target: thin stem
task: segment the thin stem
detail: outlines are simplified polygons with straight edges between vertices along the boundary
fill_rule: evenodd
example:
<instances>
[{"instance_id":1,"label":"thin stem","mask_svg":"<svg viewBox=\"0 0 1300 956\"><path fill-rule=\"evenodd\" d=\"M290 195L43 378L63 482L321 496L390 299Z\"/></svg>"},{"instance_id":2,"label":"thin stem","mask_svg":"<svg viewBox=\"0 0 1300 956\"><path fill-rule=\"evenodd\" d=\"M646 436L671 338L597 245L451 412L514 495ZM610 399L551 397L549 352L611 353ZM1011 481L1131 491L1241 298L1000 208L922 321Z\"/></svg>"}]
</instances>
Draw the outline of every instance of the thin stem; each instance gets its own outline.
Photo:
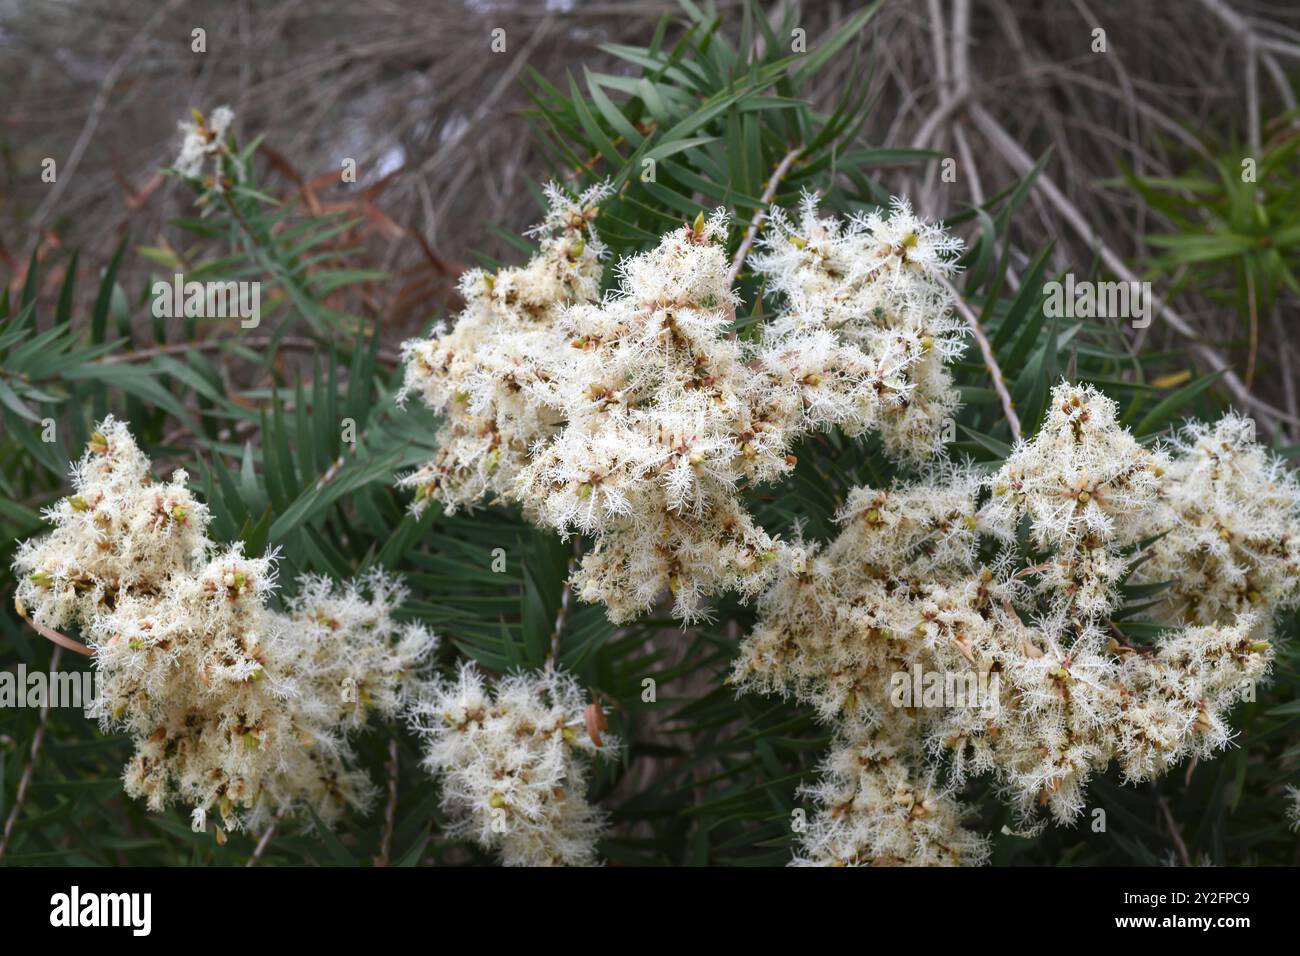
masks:
<instances>
[{"instance_id":1,"label":"thin stem","mask_svg":"<svg viewBox=\"0 0 1300 956\"><path fill-rule=\"evenodd\" d=\"M397 739L393 738L389 744L389 760L387 764L388 780L388 799L386 807L384 828L381 840L380 853L375 863L376 867L388 867L390 860L391 848L395 827L396 812L398 797L399 767L399 752Z\"/></svg>"},{"instance_id":2,"label":"thin stem","mask_svg":"<svg viewBox=\"0 0 1300 956\"><path fill-rule=\"evenodd\" d=\"M727 280L728 287L734 284L752 247L761 224L775 196L781 182L802 151L802 146L790 150L777 166L769 180L761 197L761 206L754 214L728 273Z\"/></svg>"},{"instance_id":3,"label":"thin stem","mask_svg":"<svg viewBox=\"0 0 1300 956\"><path fill-rule=\"evenodd\" d=\"M1164 796L1160 795L1157 799L1157 803L1161 811L1176 847L1182 864L1186 867L1191 867L1192 863L1188 850Z\"/></svg>"},{"instance_id":4,"label":"thin stem","mask_svg":"<svg viewBox=\"0 0 1300 956\"><path fill-rule=\"evenodd\" d=\"M575 537L574 546L574 553L568 562L566 576L562 593L560 607L558 611L550 641L550 651L545 663L546 670L552 670L559 658L562 632L566 624L570 609L572 598L572 590L569 582L576 569L579 551L579 541Z\"/></svg>"},{"instance_id":5,"label":"thin stem","mask_svg":"<svg viewBox=\"0 0 1300 956\"><path fill-rule=\"evenodd\" d=\"M981 328L978 319L953 284L947 278L940 278L953 297L957 310L966 322L978 344L995 389L1014 438L1018 441L1022 439L1022 427L1005 382L1002 371L995 357L991 344Z\"/></svg>"},{"instance_id":6,"label":"thin stem","mask_svg":"<svg viewBox=\"0 0 1300 956\"><path fill-rule=\"evenodd\" d=\"M1250 343L1247 367L1245 375L1245 384L1247 388L1252 388L1254 380L1258 354L1259 336L1258 306L1252 265L1247 261L1245 268L1247 284L1247 296L1249 311L1249 339Z\"/></svg>"},{"instance_id":7,"label":"thin stem","mask_svg":"<svg viewBox=\"0 0 1300 956\"><path fill-rule=\"evenodd\" d=\"M277 813L260 838L252 854L244 866L252 868L258 865L277 832L279 824L283 817L283 813Z\"/></svg>"}]
</instances>

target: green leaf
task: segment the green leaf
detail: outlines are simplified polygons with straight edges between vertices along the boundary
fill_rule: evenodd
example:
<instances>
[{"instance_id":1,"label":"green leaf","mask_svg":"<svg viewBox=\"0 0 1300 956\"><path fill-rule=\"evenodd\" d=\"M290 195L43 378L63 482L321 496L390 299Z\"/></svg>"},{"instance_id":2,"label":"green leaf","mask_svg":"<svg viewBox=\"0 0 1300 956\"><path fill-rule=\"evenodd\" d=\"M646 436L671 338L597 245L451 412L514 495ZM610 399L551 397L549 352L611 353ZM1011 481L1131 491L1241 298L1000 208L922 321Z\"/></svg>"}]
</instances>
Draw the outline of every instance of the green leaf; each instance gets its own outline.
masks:
<instances>
[{"instance_id":1,"label":"green leaf","mask_svg":"<svg viewBox=\"0 0 1300 956\"><path fill-rule=\"evenodd\" d=\"M1225 374L1226 368L1200 377L1162 400L1144 416L1133 430L1134 434L1140 437L1160 430L1194 399Z\"/></svg>"}]
</instances>

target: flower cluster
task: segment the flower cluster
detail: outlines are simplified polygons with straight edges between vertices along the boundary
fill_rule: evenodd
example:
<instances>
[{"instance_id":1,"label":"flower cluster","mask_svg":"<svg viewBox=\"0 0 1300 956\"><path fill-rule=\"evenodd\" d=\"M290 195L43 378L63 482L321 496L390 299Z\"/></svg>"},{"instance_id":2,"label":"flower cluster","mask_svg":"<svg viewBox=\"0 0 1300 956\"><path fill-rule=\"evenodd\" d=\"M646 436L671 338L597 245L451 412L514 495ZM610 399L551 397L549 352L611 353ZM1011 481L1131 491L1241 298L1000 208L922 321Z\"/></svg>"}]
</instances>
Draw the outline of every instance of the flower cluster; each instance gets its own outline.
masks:
<instances>
[{"instance_id":1,"label":"flower cluster","mask_svg":"<svg viewBox=\"0 0 1300 956\"><path fill-rule=\"evenodd\" d=\"M819 809L801 836L803 852L794 858L793 865L978 865L986 860L990 851L986 840L961 825L968 812L937 781L933 769L919 775L896 747L861 724L851 722L839 729L822 766L822 779L800 791L813 800Z\"/></svg>"},{"instance_id":2,"label":"flower cluster","mask_svg":"<svg viewBox=\"0 0 1300 956\"><path fill-rule=\"evenodd\" d=\"M505 676L489 689L477 668L468 662L461 666L457 679L435 683L413 709L415 727L426 740L426 766L441 779L442 804L453 820L448 836L473 839L486 849L495 850L504 865L595 865L595 845L604 830L604 814L586 800L588 762L595 756L609 757L617 750L617 740L600 735L604 715L598 704L584 705L580 688L572 677L552 668L540 673Z\"/></svg>"},{"instance_id":3,"label":"flower cluster","mask_svg":"<svg viewBox=\"0 0 1300 956\"><path fill-rule=\"evenodd\" d=\"M704 597L727 587L754 594L761 586L775 546L740 502L737 485L770 479L792 467L787 457L792 422L758 403L756 373L731 328L736 300L727 280L728 264L722 244L727 220L721 212L668 234L655 249L622 262L619 288L601 303L569 308L558 321L565 351L556 357L552 392L565 424L554 438L539 447L519 476L517 495L540 522L566 534L577 530L596 539L575 575L575 589L584 600L605 602L613 620L626 620L649 608L665 590L676 595L675 613L688 620L701 616ZM793 381L784 386L794 391L812 386Z\"/></svg>"},{"instance_id":4,"label":"flower cluster","mask_svg":"<svg viewBox=\"0 0 1300 956\"><path fill-rule=\"evenodd\" d=\"M796 440L813 429L839 427L854 435L878 427L890 452L913 461L934 453L957 397L944 365L963 349L946 282L958 243L896 202L890 214L855 218L846 225L816 218L815 198L807 197L798 230L780 213L754 264L785 305L758 341L742 341L733 329L737 302L725 247L728 219L721 210L667 233L656 247L620 262L617 287L597 302L598 255L593 235L584 232L603 193L590 191L574 203L553 190L542 249L532 263L494 279L472 272L463 286L470 303L453 330L437 329L431 340L408 343L406 392L416 392L444 418L437 459L400 482L417 489L417 508L433 497L452 507L475 502L488 493L521 503L528 518L565 534L580 533L595 539L573 578L582 599L604 603L612 620L629 621L671 592L676 616L689 622L705 616L708 597L728 589L752 597L770 581L783 546L755 523L742 498L742 490L786 476L797 464L791 450Z\"/></svg>"},{"instance_id":5,"label":"flower cluster","mask_svg":"<svg viewBox=\"0 0 1300 956\"><path fill-rule=\"evenodd\" d=\"M400 583L377 572L340 588L320 578L306 577L282 614L267 605L276 587L274 555L251 559L239 545L221 548L207 537L208 511L187 489L185 472L177 471L169 482L157 482L126 425L109 417L100 424L72 475L73 493L45 513L54 526L50 534L20 544L15 561L18 608L40 626L56 629L76 626L93 650L101 692L95 706L104 728L129 732L136 750L124 773L125 790L158 811L178 800L193 807L195 827L201 829L215 807L227 829L258 825L271 816L309 805L328 824L349 807L364 807L373 790L365 774L356 769L348 734L363 724L368 710L395 717L435 639L419 624L397 624L391 615L406 593Z\"/></svg>"},{"instance_id":6,"label":"flower cluster","mask_svg":"<svg viewBox=\"0 0 1300 956\"><path fill-rule=\"evenodd\" d=\"M1032 541L1048 558L1034 570L1041 590L1052 597L1054 610L1075 620L1094 621L1103 617L1117 601L1116 587L1130 566L1123 553L1158 529L1157 491L1170 463L1163 453L1142 448L1127 430L1117 426L1117 404L1093 387L1062 384L1054 389L1046 418L1033 442L1020 443L991 482L992 500L985 513L994 530L1006 539L1014 538L1019 520L1028 518Z\"/></svg>"},{"instance_id":7,"label":"flower cluster","mask_svg":"<svg viewBox=\"0 0 1300 956\"><path fill-rule=\"evenodd\" d=\"M1190 624L1216 624L1255 609L1290 609L1300 601L1300 483L1283 462L1255 443L1252 421L1231 413L1214 425L1191 423L1171 442L1176 456L1162 501L1169 532L1150 547L1151 559L1136 568L1134 579L1148 583L1171 582L1163 595L1166 613L1171 620L1184 620Z\"/></svg>"},{"instance_id":8,"label":"flower cluster","mask_svg":"<svg viewBox=\"0 0 1300 956\"><path fill-rule=\"evenodd\" d=\"M545 190L551 204L545 220L534 231L540 238L540 251L525 265L492 273L476 268L461 275L460 292L466 304L451 330L439 323L429 339L407 341L402 348L407 367L399 402L414 394L442 417L435 458L398 482L415 491L417 511L438 500L450 511L472 506L488 496L511 498L516 479L534 446L554 436L563 420L551 400L550 356L554 351L555 323L564 305L597 300L605 250L592 226L599 202L609 194L608 186L596 185L572 201L552 184Z\"/></svg>"},{"instance_id":9,"label":"flower cluster","mask_svg":"<svg viewBox=\"0 0 1300 956\"><path fill-rule=\"evenodd\" d=\"M841 727L823 784L811 791L820 809L803 840L802 863L979 862L982 845L960 827L960 812L941 810L948 793L934 784L942 767L950 789L974 775L990 774L1031 825L1041 807L1062 824L1078 818L1089 779L1115 761L1128 782L1152 779L1190 756L1209 757L1231 740L1226 714L1268 671L1272 658L1269 613L1296 598L1289 546L1299 532L1295 482L1245 436L1233 415L1213 427L1193 425L1167 450L1145 450L1116 422L1114 404L1093 388L1062 384L1052 391L1050 412L1034 440L1020 443L999 472L981 481L966 469L946 464L918 483L886 490L856 489L839 516L844 529L827 550L805 545L759 602L760 621L743 643L731 680L744 690L795 696ZM1158 620L1169 629L1151 645L1132 643L1109 617L1121 601L1120 583L1137 568L1151 581L1234 556L1256 597L1239 598L1239 583L1216 581L1211 615L1192 616L1176 588ZM1240 551L1206 549L1207 535L1227 544L1214 521L1239 509L1246 498L1257 504L1239 514ZM924 827L883 798L888 784L929 800ZM1015 528L1028 524L1030 554L1017 549Z\"/></svg>"},{"instance_id":10,"label":"flower cluster","mask_svg":"<svg viewBox=\"0 0 1300 956\"><path fill-rule=\"evenodd\" d=\"M853 434L866 428L879 429L886 453L895 459L920 462L941 450L942 423L954 413L959 398L945 364L957 360L965 349L963 324L952 314L952 294L946 280L956 272L955 258L963 246L960 239L914 216L907 200L895 198L887 215L877 212L841 220L819 217L817 196L805 193L796 222L779 209L773 210L772 224L750 264L785 301L785 309L776 316L767 334L778 338L829 331L842 346L851 346L868 361L871 389L854 419L839 423Z\"/></svg>"},{"instance_id":11,"label":"flower cluster","mask_svg":"<svg viewBox=\"0 0 1300 956\"><path fill-rule=\"evenodd\" d=\"M181 150L172 166L178 174L188 179L201 180L204 190L220 191L229 186L231 173L237 179L243 179L243 170L236 157L227 147L227 138L234 120L234 113L229 107L221 106L213 110L209 119L196 109L192 111L193 121L182 121L178 126L183 136ZM223 167L223 156L227 161ZM208 171L209 160L212 166Z\"/></svg>"}]
</instances>

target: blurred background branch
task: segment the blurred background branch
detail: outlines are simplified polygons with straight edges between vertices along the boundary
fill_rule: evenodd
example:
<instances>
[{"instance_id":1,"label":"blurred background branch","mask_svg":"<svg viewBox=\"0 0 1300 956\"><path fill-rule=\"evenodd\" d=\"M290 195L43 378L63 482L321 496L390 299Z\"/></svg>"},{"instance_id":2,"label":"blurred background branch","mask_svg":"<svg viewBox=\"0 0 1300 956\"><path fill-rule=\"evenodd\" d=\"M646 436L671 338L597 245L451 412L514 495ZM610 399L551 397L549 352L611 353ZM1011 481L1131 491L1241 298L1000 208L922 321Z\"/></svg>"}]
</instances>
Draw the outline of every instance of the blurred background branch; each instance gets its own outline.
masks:
<instances>
[{"instance_id":1,"label":"blurred background branch","mask_svg":"<svg viewBox=\"0 0 1300 956\"><path fill-rule=\"evenodd\" d=\"M530 183L549 174L547 163L521 114L529 104L517 79L525 66L561 87L574 64L630 75L631 67L599 49L606 43L644 43L661 17L681 14L677 3L659 2L385 0L356 4L335 0L178 0L150 6L125 0L67 0L57 3L0 5L0 83L7 93L0 145L0 256L19 286L38 227L41 259L62 247L89 249L81 268L96 272L128 226L135 243L163 245L169 219L187 213L188 192L155 172L174 155L176 121L192 107L233 106L244 128L266 130L269 155L289 186L309 187L314 202L364 200L371 219L365 238L374 266L401 276L369 304L386 319L385 345L410 334L446 303L454 275L477 253L500 258L511 253L498 232L517 233L537 216L533 203L519 201ZM1235 142L1257 154L1270 139L1295 136L1294 81L1300 50L1300 8L1257 0L1204 0L1196 4L1079 0L1044 5L1033 0L886 2L873 30L875 107L859 138L872 144L929 146L958 160L956 182L942 180L937 162L900 170L889 189L915 196L928 215L949 214L1024 176L1024 160L1052 150L1016 241L1024 251L1054 240L1048 272L1084 267L1100 256L1106 268L1143 272L1146 234L1164 225L1160 211L1116 176L1180 177L1194 161L1219 154ZM1242 323L1200 288L1180 288L1166 305L1166 319L1142 338L1155 347L1193 339L1207 366L1226 355L1233 398L1296 433L1295 390L1275 321ZM847 2L806 2L797 11L810 51L857 7ZM815 77L813 101L829 104L858 67L845 55ZM357 183L339 181L343 160L356 160ZM58 163L55 184L40 181L45 156ZM769 20L779 25L790 4L767 4ZM1259 399L1248 399L1242 381L1249 367ZM190 49L195 29L204 30L206 53ZM504 30L504 51L492 52L493 30ZM716 3L724 21L740 4ZM1294 308L1295 292L1283 289L1282 308ZM1013 276L1029 262L1027 252L1011 263Z\"/></svg>"}]
</instances>

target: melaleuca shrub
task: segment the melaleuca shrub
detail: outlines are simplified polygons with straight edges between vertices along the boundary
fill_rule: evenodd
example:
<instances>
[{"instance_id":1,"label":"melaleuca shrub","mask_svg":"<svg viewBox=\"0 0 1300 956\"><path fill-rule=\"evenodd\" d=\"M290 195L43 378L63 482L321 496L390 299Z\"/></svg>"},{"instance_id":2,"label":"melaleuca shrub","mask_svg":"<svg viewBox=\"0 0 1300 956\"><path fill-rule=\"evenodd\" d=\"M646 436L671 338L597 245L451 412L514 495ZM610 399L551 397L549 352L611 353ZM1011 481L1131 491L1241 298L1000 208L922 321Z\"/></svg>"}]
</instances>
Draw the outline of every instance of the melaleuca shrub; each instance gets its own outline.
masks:
<instances>
[{"instance_id":1,"label":"melaleuca shrub","mask_svg":"<svg viewBox=\"0 0 1300 956\"><path fill-rule=\"evenodd\" d=\"M966 865L986 862L991 848L961 790L984 777L1014 809L1022 835L1079 819L1091 781L1114 764L1126 782L1150 781L1188 759L1210 759L1231 741L1230 711L1273 666L1273 612L1300 604L1300 484L1237 416L1188 425L1163 444L1143 445L1121 425L1118 405L1093 386L1063 382L1052 389L1044 423L990 473L945 456L942 434L960 405L951 370L967 345L951 284L962 242L895 199L886 210L843 217L824 215L810 192L793 215L773 208L748 263L774 313L741 323L726 210L702 213L613 263L597 225L613 187L602 182L575 196L551 185L534 255L521 266L468 270L459 281L464 310L405 347L401 401L418 400L439 416L432 460L397 478L417 514L436 504L449 513L504 502L544 529L587 539L567 585L621 625L662 607L688 626L707 618L714 598L731 593L755 604L757 623L741 641L728 681L741 693L783 695L809 707L831 732L818 779L799 788L815 810L796 840L795 865ZM18 548L19 610L42 628L77 628L93 650L103 692L96 711L105 729L126 731L135 747L123 783L153 809L188 804L200 828L215 811L226 828L255 826L307 806L328 824L375 795L351 744L371 712L410 719L449 821L446 836L473 841L507 865L595 865L607 814L587 796L594 763L618 754L601 704L550 658L542 670L488 677L466 662L453 677L421 675L435 643L424 627L394 621L407 592L399 580L375 571L349 583L304 575L276 611L276 554L252 558L208 538L209 515L181 472L159 483L122 422L105 420L73 473L73 494L46 512L54 531ZM838 505L838 535L824 543L761 524L753 495L778 493L795 468L798 442L832 428L851 438L874 436L900 479L852 489ZM229 201L252 169L234 146L229 109L187 123L175 171L195 187L207 215ZM1155 594L1147 614L1162 631L1152 642L1133 642L1115 622L1132 584ZM939 675L941 683L916 697L912 675Z\"/></svg>"},{"instance_id":2,"label":"melaleuca shrub","mask_svg":"<svg viewBox=\"0 0 1300 956\"><path fill-rule=\"evenodd\" d=\"M570 583L582 599L603 603L612 621L627 622L671 599L673 615L689 623L708 615L707 599L725 591L757 600L758 624L742 643L730 680L740 691L794 696L837 729L822 782L804 790L817 806L796 863L970 864L987 859L986 838L970 831L957 793L971 777L990 775L1018 813L1023 832L1078 819L1090 779L1115 762L1130 783L1152 779L1189 757L1209 758L1230 740L1227 713L1271 668L1271 611L1296 603L1297 485L1281 464L1247 438L1243 421L1230 415L1216 426L1193 424L1165 446L1143 447L1118 421L1118 406L1094 387L1062 383L1052 391L1046 420L991 476L944 457L940 435L959 402L949 367L966 345L949 283L961 243L896 200L888 211L839 219L819 215L817 197L806 194L796 219L777 209L750 263L780 306L757 336L741 338L732 329L739 300L725 246L727 219L721 210L669 232L653 248L623 258L603 299L592 286L552 282L524 316L495 301L491 278L476 276L462 321L473 340L491 342L460 363L425 356L467 355L455 327L408 346L408 381L453 422L479 411L474 443L443 428L436 461L403 481L418 488L416 509L433 496L453 507L494 497L517 505L536 524L590 539ZM883 451L920 476L882 488L855 488L839 512L840 533L829 545L774 535L754 521L745 493L790 475L798 438L828 428L880 435ZM1172 581L1156 612L1165 632L1153 645L1133 645L1111 623L1127 584ZM980 704L903 700L899 677L917 671L968 683ZM553 189L547 222L592 230L600 193L569 200ZM563 273L579 260L544 244L534 261L499 276ZM477 795L481 833L495 797Z\"/></svg>"},{"instance_id":3,"label":"melaleuca shrub","mask_svg":"<svg viewBox=\"0 0 1300 956\"><path fill-rule=\"evenodd\" d=\"M436 640L420 623L396 623L392 613L407 595L401 582L378 571L342 585L306 576L282 613L267 603L276 589L276 555L248 558L239 544L222 547L208 537L209 510L188 491L186 472L178 470L167 483L152 480L149 463L124 424L110 417L101 422L72 474L73 494L46 511L51 533L21 543L15 559L18 609L42 628L77 628L93 652L99 690L94 711L106 731L127 732L135 750L123 773L125 790L157 812L176 802L192 807L195 829L203 829L214 809L225 828L258 827L275 817L309 807L328 825L349 808L366 808L375 789L355 760L350 738L372 714L399 717Z\"/></svg>"}]
</instances>

